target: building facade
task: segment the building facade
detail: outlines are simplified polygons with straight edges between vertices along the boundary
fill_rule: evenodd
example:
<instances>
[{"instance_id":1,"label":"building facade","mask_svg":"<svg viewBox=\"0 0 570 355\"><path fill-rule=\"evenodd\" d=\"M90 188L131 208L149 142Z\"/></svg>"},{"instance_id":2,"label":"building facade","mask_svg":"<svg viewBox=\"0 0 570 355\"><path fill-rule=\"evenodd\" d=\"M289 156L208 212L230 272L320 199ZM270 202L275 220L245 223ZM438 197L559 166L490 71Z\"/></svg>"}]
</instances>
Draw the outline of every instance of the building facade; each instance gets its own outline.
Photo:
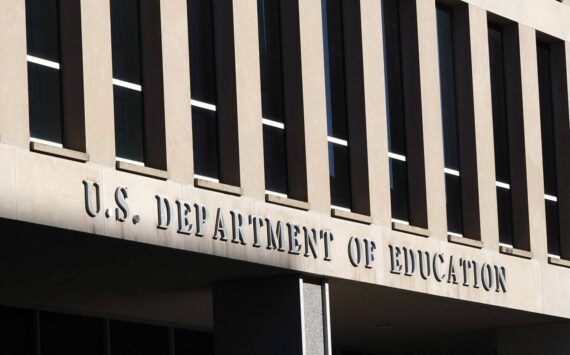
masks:
<instances>
[{"instance_id":1,"label":"building facade","mask_svg":"<svg viewBox=\"0 0 570 355\"><path fill-rule=\"evenodd\" d=\"M308 355L393 354L570 354L570 165L570 7L565 1L535 0L0 0L0 313L0 354L299 354Z\"/></svg>"}]
</instances>

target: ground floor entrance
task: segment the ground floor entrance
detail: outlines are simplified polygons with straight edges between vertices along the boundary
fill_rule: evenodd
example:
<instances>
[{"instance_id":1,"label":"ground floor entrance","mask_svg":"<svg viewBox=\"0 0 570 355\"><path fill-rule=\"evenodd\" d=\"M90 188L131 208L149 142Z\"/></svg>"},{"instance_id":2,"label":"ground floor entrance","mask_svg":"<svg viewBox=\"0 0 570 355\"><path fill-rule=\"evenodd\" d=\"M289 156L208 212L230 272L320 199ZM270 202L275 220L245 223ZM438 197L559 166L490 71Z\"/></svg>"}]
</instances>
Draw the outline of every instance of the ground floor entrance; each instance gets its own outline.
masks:
<instances>
[{"instance_id":1,"label":"ground floor entrance","mask_svg":"<svg viewBox=\"0 0 570 355\"><path fill-rule=\"evenodd\" d=\"M72 354L137 355L141 354L190 355L266 354L343 355L378 354L402 355L413 354L570 354L570 327L564 319L516 310L337 279L324 279L314 275L300 274L287 270L138 243L0 219L0 354Z\"/></svg>"}]
</instances>

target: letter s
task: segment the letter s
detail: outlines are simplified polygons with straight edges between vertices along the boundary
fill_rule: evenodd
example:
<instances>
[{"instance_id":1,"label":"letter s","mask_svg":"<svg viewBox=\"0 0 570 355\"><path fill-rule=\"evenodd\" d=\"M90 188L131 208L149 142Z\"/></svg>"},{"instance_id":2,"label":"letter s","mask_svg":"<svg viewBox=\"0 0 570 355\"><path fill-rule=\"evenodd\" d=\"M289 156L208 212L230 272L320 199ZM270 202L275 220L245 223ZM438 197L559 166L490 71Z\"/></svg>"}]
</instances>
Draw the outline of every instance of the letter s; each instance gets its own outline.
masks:
<instances>
[{"instance_id":1,"label":"letter s","mask_svg":"<svg viewBox=\"0 0 570 355\"><path fill-rule=\"evenodd\" d=\"M126 187L118 187L115 191L115 200L118 207L115 213L117 221L124 222L129 216L129 207L125 199L128 197L128 191Z\"/></svg>"}]
</instances>

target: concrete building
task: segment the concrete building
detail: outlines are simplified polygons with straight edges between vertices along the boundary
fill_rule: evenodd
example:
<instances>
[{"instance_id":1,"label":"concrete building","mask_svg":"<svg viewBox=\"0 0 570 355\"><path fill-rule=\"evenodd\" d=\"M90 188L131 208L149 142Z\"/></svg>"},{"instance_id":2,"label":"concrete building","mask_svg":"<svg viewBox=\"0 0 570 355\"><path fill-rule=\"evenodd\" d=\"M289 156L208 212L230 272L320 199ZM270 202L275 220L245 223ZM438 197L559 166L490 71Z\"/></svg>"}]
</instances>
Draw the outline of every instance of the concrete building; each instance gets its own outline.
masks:
<instances>
[{"instance_id":1,"label":"concrete building","mask_svg":"<svg viewBox=\"0 0 570 355\"><path fill-rule=\"evenodd\" d=\"M0 354L218 354L326 355L379 354L570 354L570 127L568 84L570 76L570 8L565 1L537 0L0 0Z\"/></svg>"}]
</instances>

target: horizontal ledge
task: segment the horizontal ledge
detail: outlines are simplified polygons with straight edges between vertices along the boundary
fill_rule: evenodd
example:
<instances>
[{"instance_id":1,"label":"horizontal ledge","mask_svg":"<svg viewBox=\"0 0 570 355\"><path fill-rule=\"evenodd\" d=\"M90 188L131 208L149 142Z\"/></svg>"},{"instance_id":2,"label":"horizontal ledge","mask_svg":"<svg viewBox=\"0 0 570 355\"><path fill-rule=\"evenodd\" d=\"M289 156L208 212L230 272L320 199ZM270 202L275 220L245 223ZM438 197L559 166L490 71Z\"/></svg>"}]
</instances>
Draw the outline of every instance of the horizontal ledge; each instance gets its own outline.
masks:
<instances>
[{"instance_id":1,"label":"horizontal ledge","mask_svg":"<svg viewBox=\"0 0 570 355\"><path fill-rule=\"evenodd\" d=\"M76 161L81 162L86 162L89 160L89 156L87 153L65 148L55 146L32 141L30 144L30 151L67 159Z\"/></svg>"},{"instance_id":2,"label":"horizontal ledge","mask_svg":"<svg viewBox=\"0 0 570 355\"><path fill-rule=\"evenodd\" d=\"M240 187L221 183L207 180L199 178L195 178L194 183L195 187L203 188L206 189L219 192L233 195L238 196L242 196L242 190Z\"/></svg>"},{"instance_id":3,"label":"horizontal ledge","mask_svg":"<svg viewBox=\"0 0 570 355\"><path fill-rule=\"evenodd\" d=\"M475 248L482 249L484 245L482 241L477 240L464 237L461 237L453 235L448 235L448 240L449 242L462 245Z\"/></svg>"},{"instance_id":4,"label":"horizontal ledge","mask_svg":"<svg viewBox=\"0 0 570 355\"><path fill-rule=\"evenodd\" d=\"M426 238L430 236L430 233L428 229L396 222L392 222L392 229L398 231L422 237L426 237Z\"/></svg>"},{"instance_id":5,"label":"horizontal ledge","mask_svg":"<svg viewBox=\"0 0 570 355\"><path fill-rule=\"evenodd\" d=\"M168 180L168 171L138 165L125 162L121 161L116 161L116 169L122 171L153 178L156 178L162 180Z\"/></svg>"},{"instance_id":6,"label":"horizontal ledge","mask_svg":"<svg viewBox=\"0 0 570 355\"><path fill-rule=\"evenodd\" d=\"M265 197L266 202L280 205L307 211L309 210L309 203L307 202L289 198L279 196L271 194L266 194Z\"/></svg>"},{"instance_id":7,"label":"horizontal ledge","mask_svg":"<svg viewBox=\"0 0 570 355\"><path fill-rule=\"evenodd\" d=\"M332 217L334 217L351 221L367 224L372 224L372 218L369 216L352 212L350 212L335 208L331 208L331 213Z\"/></svg>"},{"instance_id":8,"label":"horizontal ledge","mask_svg":"<svg viewBox=\"0 0 570 355\"><path fill-rule=\"evenodd\" d=\"M520 249L517 249L512 247L502 246L503 245L499 246L499 252L503 254L510 255L522 258L528 259L532 259L533 255L532 252Z\"/></svg>"},{"instance_id":9,"label":"horizontal ledge","mask_svg":"<svg viewBox=\"0 0 570 355\"><path fill-rule=\"evenodd\" d=\"M570 260L563 259L551 257L548 257L548 263L553 265L560 266L568 268L570 268Z\"/></svg>"}]
</instances>

